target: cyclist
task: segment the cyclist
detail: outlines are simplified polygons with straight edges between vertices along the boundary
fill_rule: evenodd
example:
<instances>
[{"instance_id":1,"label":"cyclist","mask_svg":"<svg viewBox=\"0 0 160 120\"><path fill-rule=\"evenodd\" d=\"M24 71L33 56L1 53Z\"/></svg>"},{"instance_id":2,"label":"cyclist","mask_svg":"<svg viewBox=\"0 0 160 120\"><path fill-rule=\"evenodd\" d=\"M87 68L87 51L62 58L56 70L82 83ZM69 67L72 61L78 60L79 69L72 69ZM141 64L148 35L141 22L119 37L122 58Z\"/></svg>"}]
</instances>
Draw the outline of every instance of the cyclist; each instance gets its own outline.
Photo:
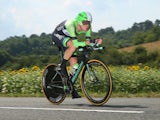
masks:
<instances>
[{"instance_id":1,"label":"cyclist","mask_svg":"<svg viewBox=\"0 0 160 120\"><path fill-rule=\"evenodd\" d=\"M66 20L60 23L55 29L52 35L52 39L55 44L64 52L63 59L61 65L60 64L61 73L67 84L67 80L69 80L68 74L66 68L66 62L69 61L71 70L74 66L77 66L77 62L78 62L75 51L76 49L77 48L81 46L82 47L86 46L87 45L93 45L92 41L91 43L91 32L92 15L88 12L83 11L78 14L75 19L71 20ZM79 41L77 38L77 36L80 34L85 34L86 40L84 41ZM72 98L80 98L81 96L77 93L75 89L73 89L72 96ZM101 40L100 38L95 40L96 43L101 44L102 42L102 38Z\"/></svg>"}]
</instances>

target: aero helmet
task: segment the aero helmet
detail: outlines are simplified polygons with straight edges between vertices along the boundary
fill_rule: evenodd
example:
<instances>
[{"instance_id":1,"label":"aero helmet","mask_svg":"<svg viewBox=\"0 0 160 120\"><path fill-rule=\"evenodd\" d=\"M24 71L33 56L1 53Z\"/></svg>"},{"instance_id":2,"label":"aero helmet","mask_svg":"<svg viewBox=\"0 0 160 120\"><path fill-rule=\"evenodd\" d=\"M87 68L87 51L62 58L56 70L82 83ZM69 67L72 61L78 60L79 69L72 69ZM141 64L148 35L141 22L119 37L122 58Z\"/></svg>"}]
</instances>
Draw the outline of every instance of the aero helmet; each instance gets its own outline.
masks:
<instances>
[{"instance_id":1,"label":"aero helmet","mask_svg":"<svg viewBox=\"0 0 160 120\"><path fill-rule=\"evenodd\" d=\"M76 20L78 23L82 25L83 20L84 21L87 21L92 22L92 15L88 12L83 12L85 11L81 12L77 15Z\"/></svg>"}]
</instances>

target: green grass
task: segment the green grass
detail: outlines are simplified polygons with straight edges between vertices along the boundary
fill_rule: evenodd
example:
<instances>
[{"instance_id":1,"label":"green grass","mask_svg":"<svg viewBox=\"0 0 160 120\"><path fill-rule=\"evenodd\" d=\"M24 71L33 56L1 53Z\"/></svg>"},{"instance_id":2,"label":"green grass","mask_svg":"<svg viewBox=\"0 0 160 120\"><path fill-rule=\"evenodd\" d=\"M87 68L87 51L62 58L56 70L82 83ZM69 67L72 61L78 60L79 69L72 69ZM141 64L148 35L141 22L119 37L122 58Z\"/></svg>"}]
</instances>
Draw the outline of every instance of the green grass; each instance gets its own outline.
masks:
<instances>
[{"instance_id":1,"label":"green grass","mask_svg":"<svg viewBox=\"0 0 160 120\"><path fill-rule=\"evenodd\" d=\"M24 94L16 93L12 93L2 94L1 92L0 97L43 97L46 96L42 93L32 94Z\"/></svg>"},{"instance_id":2,"label":"green grass","mask_svg":"<svg viewBox=\"0 0 160 120\"><path fill-rule=\"evenodd\" d=\"M156 92L144 93L136 93L134 94L122 92L118 92L118 94L116 91L116 94L113 90L111 97L125 97L129 98L136 97L146 97L151 98L149 97L155 98L159 98L160 96L160 92Z\"/></svg>"}]
</instances>

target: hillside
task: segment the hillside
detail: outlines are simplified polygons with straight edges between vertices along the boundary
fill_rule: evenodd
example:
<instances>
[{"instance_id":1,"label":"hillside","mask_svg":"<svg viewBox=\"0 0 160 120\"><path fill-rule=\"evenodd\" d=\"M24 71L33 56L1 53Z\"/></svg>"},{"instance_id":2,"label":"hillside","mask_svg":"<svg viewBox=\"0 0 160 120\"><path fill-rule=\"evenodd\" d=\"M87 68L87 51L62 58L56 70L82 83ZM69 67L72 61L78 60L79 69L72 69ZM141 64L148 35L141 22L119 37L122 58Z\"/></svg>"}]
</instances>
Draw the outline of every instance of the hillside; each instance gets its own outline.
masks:
<instances>
[{"instance_id":1,"label":"hillside","mask_svg":"<svg viewBox=\"0 0 160 120\"><path fill-rule=\"evenodd\" d=\"M134 45L140 45L144 46L147 50L152 51L156 50L160 51L160 20L157 20L154 22L147 20L145 22L135 23L129 28L125 30L115 31L112 27L108 27L103 29L101 29L97 32L93 32L92 37L92 39L97 38L103 38L103 46L107 48L105 51L105 56L104 54L102 55L98 53L100 52L95 53L94 52L92 57L104 60L108 64L121 65L125 65L141 63L154 62L155 65L159 64L160 60L160 54L156 54L156 53L153 55L147 56L145 50L143 53L141 50L136 54L131 52L127 54L120 53L117 49L118 48L122 51L131 51L138 46L133 46ZM18 69L23 67L27 67L35 65L42 67L50 63L56 62L58 63L59 61L58 50L56 46L52 44L52 36L51 34L41 33L41 35L33 34L31 36L27 37L25 35L19 36L13 36L6 39L2 41L0 41L0 70L1 68L5 69L9 68ZM84 40L84 34L82 34L77 37L78 40ZM135 59L130 59L130 58L134 58ZM133 47L129 47L127 46L131 46ZM129 48L123 48L127 47Z\"/></svg>"},{"instance_id":2,"label":"hillside","mask_svg":"<svg viewBox=\"0 0 160 120\"><path fill-rule=\"evenodd\" d=\"M145 48L148 52L159 51L160 53L160 40L158 41L146 43L141 44L128 47L126 47L118 50L120 51L124 51L131 52L137 47L141 46Z\"/></svg>"}]
</instances>

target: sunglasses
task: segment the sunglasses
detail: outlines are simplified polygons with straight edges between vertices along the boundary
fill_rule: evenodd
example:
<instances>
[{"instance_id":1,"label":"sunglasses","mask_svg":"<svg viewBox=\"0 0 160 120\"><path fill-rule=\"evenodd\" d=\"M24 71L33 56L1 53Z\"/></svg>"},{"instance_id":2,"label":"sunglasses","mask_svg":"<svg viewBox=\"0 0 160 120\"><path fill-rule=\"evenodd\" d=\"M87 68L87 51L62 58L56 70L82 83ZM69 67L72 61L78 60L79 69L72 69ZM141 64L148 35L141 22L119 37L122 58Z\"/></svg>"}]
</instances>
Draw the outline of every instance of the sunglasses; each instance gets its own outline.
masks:
<instances>
[{"instance_id":1,"label":"sunglasses","mask_svg":"<svg viewBox=\"0 0 160 120\"><path fill-rule=\"evenodd\" d=\"M90 21L83 21L82 24L85 25L90 25Z\"/></svg>"}]
</instances>

